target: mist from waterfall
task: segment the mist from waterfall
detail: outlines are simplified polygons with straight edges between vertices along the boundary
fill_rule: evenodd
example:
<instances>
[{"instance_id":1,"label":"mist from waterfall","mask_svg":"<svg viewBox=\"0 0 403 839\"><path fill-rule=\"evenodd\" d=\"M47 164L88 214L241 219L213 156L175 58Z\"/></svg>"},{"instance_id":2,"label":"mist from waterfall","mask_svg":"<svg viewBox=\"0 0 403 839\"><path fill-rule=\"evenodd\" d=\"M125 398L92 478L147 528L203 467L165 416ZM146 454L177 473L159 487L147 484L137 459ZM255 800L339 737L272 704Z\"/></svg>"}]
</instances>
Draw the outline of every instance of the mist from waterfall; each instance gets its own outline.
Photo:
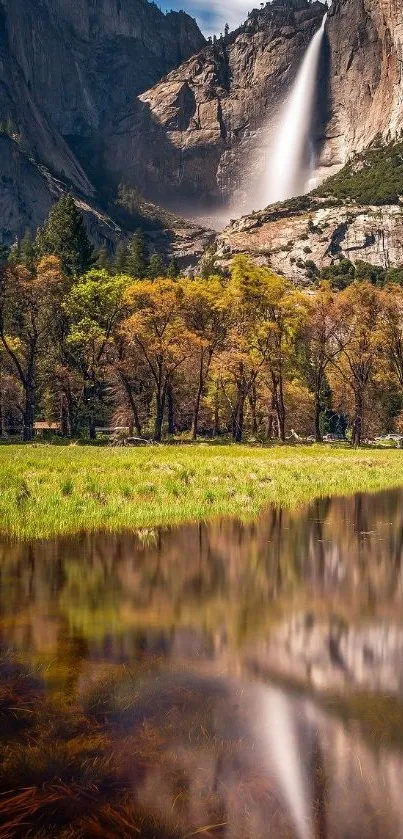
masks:
<instances>
[{"instance_id":1,"label":"mist from waterfall","mask_svg":"<svg viewBox=\"0 0 403 839\"><path fill-rule=\"evenodd\" d=\"M262 193L262 204L265 206L303 194L308 191L315 165L314 154L311 139L311 133L316 94L319 64L327 17L326 13L321 26L314 36L307 51L289 98L284 107L274 145L267 164Z\"/></svg>"}]
</instances>

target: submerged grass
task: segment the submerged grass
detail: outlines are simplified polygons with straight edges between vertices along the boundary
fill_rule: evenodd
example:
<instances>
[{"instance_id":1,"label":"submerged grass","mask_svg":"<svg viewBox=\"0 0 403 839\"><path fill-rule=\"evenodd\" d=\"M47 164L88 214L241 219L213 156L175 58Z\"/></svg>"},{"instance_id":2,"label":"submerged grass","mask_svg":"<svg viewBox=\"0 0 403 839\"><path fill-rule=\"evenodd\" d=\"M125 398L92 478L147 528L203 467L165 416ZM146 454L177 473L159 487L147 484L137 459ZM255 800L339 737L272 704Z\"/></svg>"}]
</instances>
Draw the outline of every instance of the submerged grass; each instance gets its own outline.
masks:
<instances>
[{"instance_id":1,"label":"submerged grass","mask_svg":"<svg viewBox=\"0 0 403 839\"><path fill-rule=\"evenodd\" d=\"M30 446L13 445L0 447L0 532L19 538L44 538L60 534L70 534L85 530L122 530L126 528L140 529L230 515L251 519L267 503L272 502L290 507L320 497L386 489L403 485L403 450L353 450L341 447L282 447L222 446L203 444L195 446L161 446L143 449L82 448L74 445L68 447L34 444Z\"/></svg>"}]
</instances>

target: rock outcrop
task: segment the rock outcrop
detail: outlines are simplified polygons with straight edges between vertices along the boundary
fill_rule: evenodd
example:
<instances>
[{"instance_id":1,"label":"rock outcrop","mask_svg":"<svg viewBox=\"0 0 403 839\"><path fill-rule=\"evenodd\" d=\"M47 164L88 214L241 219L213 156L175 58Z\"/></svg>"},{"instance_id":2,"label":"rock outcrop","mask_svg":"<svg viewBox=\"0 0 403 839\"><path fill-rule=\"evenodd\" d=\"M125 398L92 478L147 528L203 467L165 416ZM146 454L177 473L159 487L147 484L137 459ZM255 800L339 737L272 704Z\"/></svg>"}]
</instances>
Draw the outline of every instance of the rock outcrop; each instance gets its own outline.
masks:
<instances>
[{"instance_id":1,"label":"rock outcrop","mask_svg":"<svg viewBox=\"0 0 403 839\"><path fill-rule=\"evenodd\" d=\"M311 282L316 272L331 265L336 259L345 258L354 263L360 260L385 269L403 264L403 208L399 205L373 206L361 206L351 203L339 204L309 197L273 207L235 221L217 237L217 259L225 267L236 253L247 253L260 264L267 265L300 285Z\"/></svg>"},{"instance_id":2,"label":"rock outcrop","mask_svg":"<svg viewBox=\"0 0 403 839\"><path fill-rule=\"evenodd\" d=\"M234 217L259 206L259 178L265 166L265 156L277 125L281 106L290 90L309 42L320 25L326 7L319 2L276 0L251 14L244 26L227 38L207 47L136 100L115 131L113 154L106 164L115 181L124 176L128 182L163 200L201 204L229 202ZM313 140L319 156L317 179L321 180L341 167L352 154L365 148L379 135L386 139L399 137L403 123L403 0L334 0L329 12L319 78Z\"/></svg>"},{"instance_id":3,"label":"rock outcrop","mask_svg":"<svg viewBox=\"0 0 403 839\"><path fill-rule=\"evenodd\" d=\"M332 170L345 163L351 155L364 149L379 135L386 140L398 138L403 128L403 0L334 0L329 12L327 27L329 53L328 96L330 108L330 118L325 128L320 177L329 173L329 166Z\"/></svg>"},{"instance_id":4,"label":"rock outcrop","mask_svg":"<svg viewBox=\"0 0 403 839\"><path fill-rule=\"evenodd\" d=\"M297 0L291 3L276 0L262 9L251 13L246 23L235 33L210 45L135 100L132 107L116 128L113 139L114 153L107 162L108 170L117 182L123 177L130 184L134 184L147 194L169 202L189 201L200 205L217 202L241 189L259 171L259 160L263 159L270 132L276 123L281 106L297 74L300 63L311 39L321 23L325 10L323 3Z\"/></svg>"},{"instance_id":5,"label":"rock outcrop","mask_svg":"<svg viewBox=\"0 0 403 839\"><path fill-rule=\"evenodd\" d=\"M107 122L116 125L131 99L202 47L205 41L194 20L183 12L164 14L146 0L103 0L95 5L87 0L44 0L39 5L33 0L0 0L0 140L3 153L0 159L0 199L2 210L0 221L0 242L9 243L29 226L33 230L42 222L52 203L63 189L69 188L86 209L91 232L97 241L115 241L116 226L100 208L108 209L101 159L109 155L103 144L102 131Z\"/></svg>"}]
</instances>

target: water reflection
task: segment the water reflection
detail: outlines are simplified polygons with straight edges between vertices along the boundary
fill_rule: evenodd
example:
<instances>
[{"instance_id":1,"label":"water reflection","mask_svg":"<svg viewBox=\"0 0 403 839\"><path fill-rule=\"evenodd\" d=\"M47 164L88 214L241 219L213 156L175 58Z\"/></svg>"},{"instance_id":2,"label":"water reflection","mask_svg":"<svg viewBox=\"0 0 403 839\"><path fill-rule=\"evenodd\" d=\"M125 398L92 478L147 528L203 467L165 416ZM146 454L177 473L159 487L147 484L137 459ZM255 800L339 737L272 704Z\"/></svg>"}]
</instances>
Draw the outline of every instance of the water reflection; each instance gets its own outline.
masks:
<instances>
[{"instance_id":1,"label":"water reflection","mask_svg":"<svg viewBox=\"0 0 403 839\"><path fill-rule=\"evenodd\" d=\"M0 542L0 643L3 654L0 689L0 735L6 748L0 758L0 836L28 836L53 836L135 836L158 837L211 836L292 839L396 839L403 834L403 625L402 620L403 490L379 495L319 501L300 511L269 510L254 524L225 521L137 534L83 534L76 538L32 543Z\"/></svg>"}]
</instances>

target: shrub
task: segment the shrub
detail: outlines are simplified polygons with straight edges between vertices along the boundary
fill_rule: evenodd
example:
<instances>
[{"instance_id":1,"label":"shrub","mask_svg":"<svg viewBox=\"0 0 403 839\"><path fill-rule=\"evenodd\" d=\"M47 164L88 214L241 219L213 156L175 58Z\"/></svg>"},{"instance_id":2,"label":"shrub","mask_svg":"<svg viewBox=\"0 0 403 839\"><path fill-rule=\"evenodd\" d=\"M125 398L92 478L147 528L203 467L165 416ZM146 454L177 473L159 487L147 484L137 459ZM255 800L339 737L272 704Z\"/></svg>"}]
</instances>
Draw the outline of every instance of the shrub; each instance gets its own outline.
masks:
<instances>
[{"instance_id":1,"label":"shrub","mask_svg":"<svg viewBox=\"0 0 403 839\"><path fill-rule=\"evenodd\" d=\"M320 196L333 197L339 200L354 200L362 204L372 204L377 205L398 204L400 198L403 194L403 141L383 146L373 147L356 157L339 172L323 183L313 194Z\"/></svg>"}]
</instances>

